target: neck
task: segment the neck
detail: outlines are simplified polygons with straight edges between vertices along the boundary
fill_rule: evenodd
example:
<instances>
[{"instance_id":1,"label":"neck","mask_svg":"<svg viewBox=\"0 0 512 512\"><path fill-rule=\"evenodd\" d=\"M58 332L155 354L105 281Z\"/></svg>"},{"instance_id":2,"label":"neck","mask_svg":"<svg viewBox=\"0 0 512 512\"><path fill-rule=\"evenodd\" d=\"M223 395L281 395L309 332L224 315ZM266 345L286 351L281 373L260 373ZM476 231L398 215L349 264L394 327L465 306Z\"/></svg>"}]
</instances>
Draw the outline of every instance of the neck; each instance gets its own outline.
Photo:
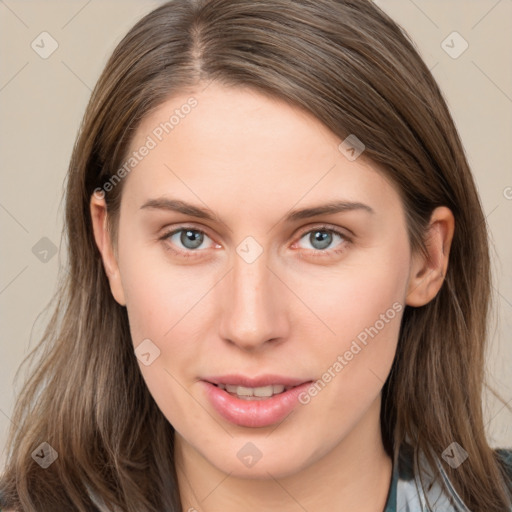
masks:
<instances>
[{"instance_id":1,"label":"neck","mask_svg":"<svg viewBox=\"0 0 512 512\"><path fill-rule=\"evenodd\" d=\"M300 510L313 510L317 512L329 512L333 510L367 512L384 511L392 474L392 462L383 447L379 418L380 396L367 413L345 438L332 450L313 464L283 478L276 479L269 474L269 479L256 479L238 478L220 471L184 440L179 434L175 433L175 460L183 511L207 512L221 510L228 512L243 510L247 512L271 511L290 512Z\"/></svg>"}]
</instances>

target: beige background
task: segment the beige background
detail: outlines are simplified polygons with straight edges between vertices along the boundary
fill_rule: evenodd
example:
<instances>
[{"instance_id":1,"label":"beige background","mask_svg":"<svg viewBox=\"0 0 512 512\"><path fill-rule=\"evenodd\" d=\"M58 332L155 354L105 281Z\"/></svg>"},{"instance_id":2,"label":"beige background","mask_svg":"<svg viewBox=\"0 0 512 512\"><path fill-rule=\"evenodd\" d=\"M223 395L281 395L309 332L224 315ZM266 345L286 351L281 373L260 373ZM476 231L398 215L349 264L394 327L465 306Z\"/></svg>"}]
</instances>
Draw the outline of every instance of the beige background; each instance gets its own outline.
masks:
<instances>
[{"instance_id":1,"label":"beige background","mask_svg":"<svg viewBox=\"0 0 512 512\"><path fill-rule=\"evenodd\" d=\"M76 133L91 91L108 56L129 28L144 14L161 3L156 1L38 1L0 0L0 41L2 56L0 67L0 148L1 152L0 227L2 235L0 277L0 305L2 318L0 336L0 441L2 466L6 455L5 441L16 394L22 381L13 382L16 370L24 357L37 342L49 314L43 311L54 292L59 265L65 258L64 252L46 255L48 261L41 261L32 249L38 242L48 249L48 241L39 242L44 236L59 248L63 214L62 187ZM488 364L490 381L512 405L512 241L510 228L512 217L512 152L512 0L506 0L422 0L377 0L378 4L408 32L441 86L460 132L480 191L493 245L495 306ZM512 414L489 395L485 400L486 424L491 445L512 447ZM58 44L56 51L44 60L30 45L45 30ZM457 58L451 58L443 48L442 43L455 30L470 46ZM451 35L447 40L451 53L461 51L463 40ZM45 49L50 49L50 39L46 39Z\"/></svg>"}]
</instances>

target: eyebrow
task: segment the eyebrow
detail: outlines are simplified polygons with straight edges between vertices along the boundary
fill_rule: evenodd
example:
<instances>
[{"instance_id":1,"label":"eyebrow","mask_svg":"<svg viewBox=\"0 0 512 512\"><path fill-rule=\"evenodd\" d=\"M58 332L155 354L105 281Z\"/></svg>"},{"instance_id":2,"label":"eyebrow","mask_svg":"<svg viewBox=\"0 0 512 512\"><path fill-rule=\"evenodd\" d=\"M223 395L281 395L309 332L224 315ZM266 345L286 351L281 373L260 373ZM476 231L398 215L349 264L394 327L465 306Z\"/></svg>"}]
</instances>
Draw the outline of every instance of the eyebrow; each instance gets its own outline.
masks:
<instances>
[{"instance_id":1,"label":"eyebrow","mask_svg":"<svg viewBox=\"0 0 512 512\"><path fill-rule=\"evenodd\" d=\"M331 214L342 212L358 210L366 212L370 214L375 214L375 210L368 205L360 202L342 201L335 201L307 208L293 210L285 216L284 220L288 223L313 217L320 215ZM165 198L158 198L154 199L150 199L141 206L141 209L157 209L177 212L203 219L212 221L216 221L217 217L208 208L202 208L180 200Z\"/></svg>"}]
</instances>

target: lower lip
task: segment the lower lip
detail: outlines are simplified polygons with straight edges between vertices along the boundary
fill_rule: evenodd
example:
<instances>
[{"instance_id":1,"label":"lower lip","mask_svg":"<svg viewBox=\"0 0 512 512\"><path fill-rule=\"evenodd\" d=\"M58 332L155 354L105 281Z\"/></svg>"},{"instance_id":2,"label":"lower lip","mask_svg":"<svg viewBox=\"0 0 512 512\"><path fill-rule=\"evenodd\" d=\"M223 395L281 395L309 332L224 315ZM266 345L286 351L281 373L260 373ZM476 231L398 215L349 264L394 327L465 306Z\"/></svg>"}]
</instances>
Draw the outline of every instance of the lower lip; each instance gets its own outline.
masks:
<instances>
[{"instance_id":1,"label":"lower lip","mask_svg":"<svg viewBox=\"0 0 512 512\"><path fill-rule=\"evenodd\" d=\"M245 427L266 427L280 422L286 418L298 404L298 396L311 385L311 382L307 382L266 399L258 400L247 400L241 399L206 381L202 381L205 386L206 393L213 407L222 417L233 424Z\"/></svg>"}]
</instances>

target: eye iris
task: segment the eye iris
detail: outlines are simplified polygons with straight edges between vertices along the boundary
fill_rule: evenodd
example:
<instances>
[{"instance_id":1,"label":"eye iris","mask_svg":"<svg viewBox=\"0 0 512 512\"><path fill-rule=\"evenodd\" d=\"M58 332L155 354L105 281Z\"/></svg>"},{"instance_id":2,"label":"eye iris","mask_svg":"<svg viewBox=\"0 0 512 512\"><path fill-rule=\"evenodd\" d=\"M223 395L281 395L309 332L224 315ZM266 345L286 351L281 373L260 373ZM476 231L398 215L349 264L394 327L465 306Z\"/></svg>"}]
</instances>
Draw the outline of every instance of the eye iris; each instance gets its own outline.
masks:
<instances>
[{"instance_id":1,"label":"eye iris","mask_svg":"<svg viewBox=\"0 0 512 512\"><path fill-rule=\"evenodd\" d=\"M310 238L311 243L313 247L322 250L326 248L331 244L332 240L332 234L325 231L318 231L318 230L311 233ZM320 242L320 247L316 246L314 242Z\"/></svg>"},{"instance_id":2,"label":"eye iris","mask_svg":"<svg viewBox=\"0 0 512 512\"><path fill-rule=\"evenodd\" d=\"M180 241L186 248L190 249L194 249L200 246L203 241L203 234L197 231L192 230L183 230L180 237ZM187 244L191 243L191 245Z\"/></svg>"}]
</instances>

